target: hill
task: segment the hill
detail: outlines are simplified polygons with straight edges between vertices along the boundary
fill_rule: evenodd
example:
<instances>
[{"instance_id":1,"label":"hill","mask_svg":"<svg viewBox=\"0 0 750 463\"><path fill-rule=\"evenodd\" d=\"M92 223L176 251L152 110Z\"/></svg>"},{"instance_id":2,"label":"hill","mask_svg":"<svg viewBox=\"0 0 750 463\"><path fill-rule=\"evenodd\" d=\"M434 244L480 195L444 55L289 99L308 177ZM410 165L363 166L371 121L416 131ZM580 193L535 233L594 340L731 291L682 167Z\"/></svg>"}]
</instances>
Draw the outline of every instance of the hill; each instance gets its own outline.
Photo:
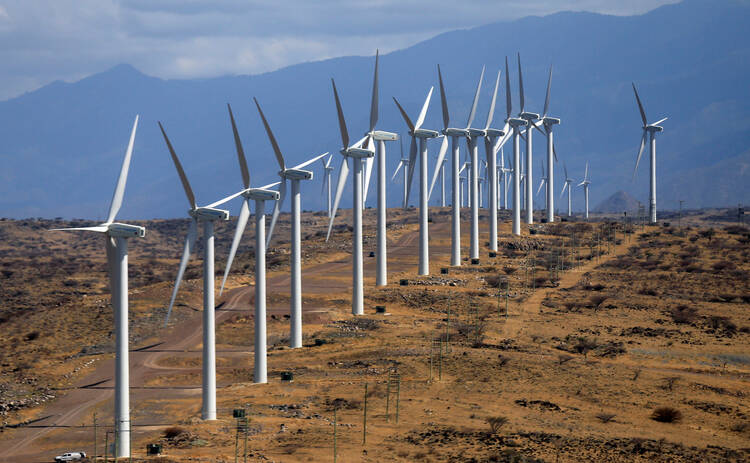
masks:
<instances>
[{"instance_id":1,"label":"hill","mask_svg":"<svg viewBox=\"0 0 750 463\"><path fill-rule=\"evenodd\" d=\"M435 64L442 63L453 121L464 121L481 64L489 65L477 118L485 118L492 77L507 54L522 53L528 109L542 110L548 65L555 64L551 113L563 119L556 133L557 151L574 178L582 177L584 162L590 161L593 184L590 197L593 203L627 186L644 203L648 195L647 163L642 163L634 185L630 182L640 133L640 122L629 82L637 82L650 121L669 116L658 142L659 209L676 208L678 198L694 208L750 202L750 183L746 172L750 127L749 87L745 83L750 70L750 47L744 38L750 3L739 0L722 1L687 0L637 16L621 17L579 12L527 18L442 34L411 47L382 55L380 129L405 132L405 127L389 96L397 96L409 112L416 112L430 86L437 84ZM337 152L341 147L329 78L336 78L352 137L366 130L373 65L373 58L352 56L295 65L267 74L187 80L165 80L144 75L130 65L121 65L74 83L58 82L0 104L0 154L4 164L0 176L0 216L104 217L134 114L142 116L122 218L184 217L185 200L155 121L162 120L184 164L200 203L210 202L241 187L225 103L232 103L251 165L254 184L275 180L277 168L251 97L258 96L290 165L324 151ZM319 185L303 185L303 208L323 208ZM424 126L437 129L442 123L436 94ZM390 145L388 171L395 168L399 148ZM707 171L720 178L721 189L704 177ZM512 69L513 98L517 108L517 75ZM577 210L583 205L579 188L574 195ZM388 204L396 206L400 197L394 191ZM537 136L537 158L543 151L543 143ZM342 205L347 208L351 197L346 194ZM495 119L504 117L500 104ZM374 203L374 187L369 200Z\"/></svg>"},{"instance_id":2,"label":"hill","mask_svg":"<svg viewBox=\"0 0 750 463\"><path fill-rule=\"evenodd\" d=\"M600 203L593 209L593 212L600 213L616 213L621 214L624 212L632 213L638 211L639 202L624 191L620 190L613 194L611 196Z\"/></svg>"}]
</instances>

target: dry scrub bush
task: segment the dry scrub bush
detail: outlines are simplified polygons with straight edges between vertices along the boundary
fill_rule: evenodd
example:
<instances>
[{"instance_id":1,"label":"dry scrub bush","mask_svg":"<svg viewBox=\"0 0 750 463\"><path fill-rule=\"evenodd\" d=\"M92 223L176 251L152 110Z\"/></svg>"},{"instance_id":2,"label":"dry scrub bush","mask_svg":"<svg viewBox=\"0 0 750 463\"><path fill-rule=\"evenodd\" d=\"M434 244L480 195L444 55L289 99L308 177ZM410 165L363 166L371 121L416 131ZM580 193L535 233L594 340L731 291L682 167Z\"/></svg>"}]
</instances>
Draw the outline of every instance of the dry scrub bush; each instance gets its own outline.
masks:
<instances>
[{"instance_id":1,"label":"dry scrub bush","mask_svg":"<svg viewBox=\"0 0 750 463\"><path fill-rule=\"evenodd\" d=\"M696 321L698 314L695 308L684 305L680 305L671 310L671 316L673 321L678 324L690 324Z\"/></svg>"},{"instance_id":2,"label":"dry scrub bush","mask_svg":"<svg viewBox=\"0 0 750 463\"><path fill-rule=\"evenodd\" d=\"M596 296L591 296L589 300L592 305L593 306L595 311L596 311L600 308L601 304L605 302L608 298L608 296L598 295L594 295Z\"/></svg>"},{"instance_id":3,"label":"dry scrub bush","mask_svg":"<svg viewBox=\"0 0 750 463\"><path fill-rule=\"evenodd\" d=\"M659 422L668 423L672 423L680 421L682 418L682 413L678 410L672 407L666 406L656 408L651 415L651 419Z\"/></svg>"},{"instance_id":4,"label":"dry scrub bush","mask_svg":"<svg viewBox=\"0 0 750 463\"><path fill-rule=\"evenodd\" d=\"M188 431L184 430L186 429L176 426L172 426L165 429L163 434L165 438L169 439L173 439L178 436Z\"/></svg>"},{"instance_id":5,"label":"dry scrub bush","mask_svg":"<svg viewBox=\"0 0 750 463\"><path fill-rule=\"evenodd\" d=\"M613 420L613 419L616 415L615 414L605 413L600 413L596 415L595 416L595 417L605 424Z\"/></svg>"},{"instance_id":6,"label":"dry scrub bush","mask_svg":"<svg viewBox=\"0 0 750 463\"><path fill-rule=\"evenodd\" d=\"M486 420L490 427L492 433L497 434L504 425L508 422L508 418L503 416L496 416L492 417L488 417Z\"/></svg>"}]
</instances>

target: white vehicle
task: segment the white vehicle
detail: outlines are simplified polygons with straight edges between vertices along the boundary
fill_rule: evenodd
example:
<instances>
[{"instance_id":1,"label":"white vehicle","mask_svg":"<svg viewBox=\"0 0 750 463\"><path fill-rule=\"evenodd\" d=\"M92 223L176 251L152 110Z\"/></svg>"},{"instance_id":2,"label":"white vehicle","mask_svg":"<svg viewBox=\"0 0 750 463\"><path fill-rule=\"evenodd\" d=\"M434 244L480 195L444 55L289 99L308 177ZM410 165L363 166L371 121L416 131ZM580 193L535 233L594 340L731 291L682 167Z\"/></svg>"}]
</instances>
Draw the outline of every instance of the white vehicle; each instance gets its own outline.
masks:
<instances>
[{"instance_id":1,"label":"white vehicle","mask_svg":"<svg viewBox=\"0 0 750 463\"><path fill-rule=\"evenodd\" d=\"M86 458L86 453L82 451L80 452L70 452L59 455L55 457L55 462L59 462L78 461Z\"/></svg>"}]
</instances>

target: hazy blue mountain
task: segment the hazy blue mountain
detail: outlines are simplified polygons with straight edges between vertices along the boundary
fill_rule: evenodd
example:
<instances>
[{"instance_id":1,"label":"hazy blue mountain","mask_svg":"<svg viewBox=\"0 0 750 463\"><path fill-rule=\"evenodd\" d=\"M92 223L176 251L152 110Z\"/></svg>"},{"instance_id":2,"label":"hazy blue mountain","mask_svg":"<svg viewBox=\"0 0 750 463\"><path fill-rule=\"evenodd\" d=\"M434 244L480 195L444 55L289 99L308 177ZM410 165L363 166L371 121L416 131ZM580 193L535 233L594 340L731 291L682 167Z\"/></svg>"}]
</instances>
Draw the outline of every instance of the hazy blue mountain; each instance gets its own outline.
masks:
<instances>
[{"instance_id":1,"label":"hazy blue mountain","mask_svg":"<svg viewBox=\"0 0 750 463\"><path fill-rule=\"evenodd\" d=\"M463 125L482 63L488 66L477 119L484 122L495 75L507 54L510 58L514 111L518 110L515 52L520 51L523 61L528 110L542 110L548 67L554 65L551 113L564 121L555 133L558 153L575 179L582 177L585 160L590 160L592 205L621 189L645 203L648 196L648 161L645 153L634 183L631 179L641 131L630 81L638 85L650 122L669 115L658 141L659 208L676 208L678 198L687 200L686 207L750 203L750 85L750 42L745 38L750 4L742 0L688 0L638 16L622 17L570 12L500 23L442 34L409 48L381 56L381 99L379 128L404 133L405 126L390 98L395 95L412 115L417 112L430 86L437 85L436 64L441 62L454 124ZM208 203L240 188L241 182L225 103L232 103L249 159L253 185L274 181L278 169L251 98L259 98L290 165L324 151L333 152L338 167L340 143L330 78L336 79L353 140L367 129L373 57L343 57L319 62L304 63L261 75L168 81L144 75L129 65L121 65L71 84L58 82L0 104L0 216L105 217L134 115L142 115L122 218L183 217L188 206L155 121L162 121L185 166L199 203ZM324 201L319 180L303 185L303 208L321 209ZM435 91L425 127L441 128L439 93ZM399 159L398 143L388 144L390 173ZM535 170L544 151L544 140L535 134ZM388 204L400 204L400 185L393 185ZM494 117L499 126L505 115L503 94ZM582 208L581 188L574 189L575 208ZM562 166L558 163L556 191L562 188ZM349 208L351 195L347 190L342 205ZM374 180L368 204L376 202ZM438 142L431 143L431 159L436 155Z\"/></svg>"}]
</instances>

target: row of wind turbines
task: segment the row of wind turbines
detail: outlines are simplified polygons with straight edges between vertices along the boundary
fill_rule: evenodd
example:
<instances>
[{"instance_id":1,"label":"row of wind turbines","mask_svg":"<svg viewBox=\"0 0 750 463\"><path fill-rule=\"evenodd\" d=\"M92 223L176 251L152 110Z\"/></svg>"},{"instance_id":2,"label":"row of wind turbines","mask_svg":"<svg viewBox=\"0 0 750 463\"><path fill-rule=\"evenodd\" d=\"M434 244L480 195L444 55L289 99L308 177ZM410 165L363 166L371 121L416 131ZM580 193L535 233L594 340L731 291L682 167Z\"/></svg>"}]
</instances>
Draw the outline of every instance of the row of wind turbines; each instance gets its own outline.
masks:
<instances>
[{"instance_id":1,"label":"row of wind turbines","mask_svg":"<svg viewBox=\"0 0 750 463\"><path fill-rule=\"evenodd\" d=\"M227 105L242 181L239 192L200 207L176 151L160 121L159 127L189 203L189 226L165 321L167 325L188 262L196 244L199 228L203 229L203 306L202 419L216 420L214 234L215 222L229 220L229 211L217 207L241 196L241 206L220 290L223 292L231 266L250 216L251 200L255 206L255 290L254 383L267 383L265 248L271 239L290 182L291 186L291 262L290 347L302 348L302 301L300 241L301 181L313 180L313 171L304 169L320 159L324 169L323 189L328 191L329 226L326 241L330 237L341 198L351 169L353 183L352 292L352 314L363 315L362 211L373 168L377 162L377 246L376 286L387 286L386 187L386 142L399 140L397 133L376 130L379 109L378 56L376 53L369 126L363 137L352 144L335 82L331 80L342 144L339 153L342 157L333 200L331 194L332 157L325 153L317 155L293 167L287 167L283 154L258 101L254 100L280 169L278 181L252 188L250 172L231 106ZM442 73L438 65L443 125L440 131L422 128L434 88L430 89L417 117L413 120L395 97L394 101L407 126L410 143L408 158L402 158L392 180L403 168L404 188L403 206L407 207L415 168L419 169L419 275L429 275L428 200L440 175L441 179L441 205L445 204L445 163L450 138L451 152L451 266L461 266L460 209L462 204L460 179L466 180L471 211L470 234L470 258L479 259L479 143L484 142L489 208L489 249L496 252L498 246L497 214L501 179L507 208L507 188L512 185L512 234L521 234L521 168L520 139L525 140L525 222L533 224L532 134L535 129L547 139L546 173L537 192L546 187L546 220L554 222L554 163L557 158L552 130L561 120L548 115L552 72L550 68L543 114L526 112L520 54L518 66L520 112L513 114L507 57L505 61L506 115L502 129L492 126L501 73L497 73L489 111L484 126L473 126L485 69L481 72L466 126L451 121ZM97 226L57 229L68 231L91 231L104 234L115 323L115 421L117 458L130 456L130 428L128 337L128 238L145 237L145 227L114 222L122 204L139 119L136 115L106 221ZM644 125L644 132L636 164L636 169L649 133L651 153L651 216L655 222L655 134L661 131L660 122L648 124L636 90L636 97ZM428 140L443 137L431 179L428 174ZM505 168L503 146L512 139L513 157L509 168ZM568 216L572 213L570 195L572 182L564 165L565 177L562 193L568 190ZM459 152L462 139L467 145L470 160L461 165ZM583 182L587 218L589 177L587 162ZM270 225L266 236L266 204L269 200L274 202ZM501 166L496 165L498 151L501 155ZM507 181L507 175L512 173L512 184Z\"/></svg>"}]
</instances>

